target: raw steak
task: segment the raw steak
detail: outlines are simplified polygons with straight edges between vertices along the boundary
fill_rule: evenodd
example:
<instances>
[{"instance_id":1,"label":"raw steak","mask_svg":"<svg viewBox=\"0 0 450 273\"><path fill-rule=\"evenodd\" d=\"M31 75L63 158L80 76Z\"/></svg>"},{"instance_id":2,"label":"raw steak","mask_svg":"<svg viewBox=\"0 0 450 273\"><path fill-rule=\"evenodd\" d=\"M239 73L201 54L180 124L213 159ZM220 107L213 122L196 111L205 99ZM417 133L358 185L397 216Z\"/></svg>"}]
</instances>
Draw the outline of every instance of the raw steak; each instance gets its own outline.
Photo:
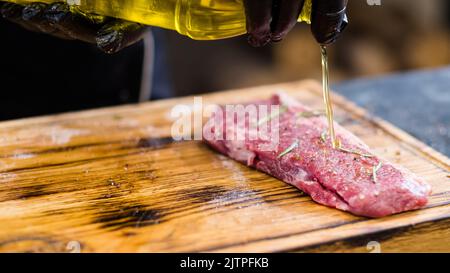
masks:
<instances>
[{"instance_id":1,"label":"raw steak","mask_svg":"<svg viewBox=\"0 0 450 273\"><path fill-rule=\"evenodd\" d=\"M226 139L226 135L235 134L238 129L250 129L248 117L245 122L237 124L234 117L235 126L229 126L224 122L222 126L222 132L210 124L205 126L204 131L214 133L223 132L225 139L215 136L205 140L208 144L218 151L242 163L260 170L296 187L310 195L314 201L327 206L350 212L356 215L371 217L380 217L405 211L417 209L426 205L428 196L431 192L431 187L423 180L406 169L395 165L374 155L362 141L342 127L336 124L336 136L341 142L339 149L333 149L330 141L325 133L328 128L326 118L322 115L316 115L308 108L291 98L283 94L274 95L270 100L254 103L259 110L262 105L281 105L285 111L279 111L277 127L269 130L279 129L279 141L274 145L270 140L250 139L248 132L242 140Z\"/></svg>"}]
</instances>

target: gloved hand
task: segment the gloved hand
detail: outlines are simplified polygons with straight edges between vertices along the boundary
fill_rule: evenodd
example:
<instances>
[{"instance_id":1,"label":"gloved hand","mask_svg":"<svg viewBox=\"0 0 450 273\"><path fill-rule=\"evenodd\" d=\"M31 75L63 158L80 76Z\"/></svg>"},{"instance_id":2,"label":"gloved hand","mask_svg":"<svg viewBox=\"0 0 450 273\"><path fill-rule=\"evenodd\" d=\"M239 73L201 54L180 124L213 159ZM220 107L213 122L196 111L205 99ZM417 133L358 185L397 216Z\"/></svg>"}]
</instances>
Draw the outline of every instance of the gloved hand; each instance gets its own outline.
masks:
<instances>
[{"instance_id":1,"label":"gloved hand","mask_svg":"<svg viewBox=\"0 0 450 273\"><path fill-rule=\"evenodd\" d=\"M64 39L75 40L79 40L94 44L103 51L107 53L114 53L135 43L142 39L145 34L147 27L140 24L107 17L86 14L64 3L45 4L36 2L25 6L4 2L0 2L0 14L3 18L18 24L29 30L45 33Z\"/></svg>"},{"instance_id":2,"label":"gloved hand","mask_svg":"<svg viewBox=\"0 0 450 273\"><path fill-rule=\"evenodd\" d=\"M244 0L244 4L247 18L247 30L249 34L249 43L254 46L262 46L270 42L276 42L281 41L296 24L305 0ZM346 8L348 0L313 0L312 4L311 27L312 32L318 43L323 44L329 44L334 42L339 36L348 24L346 14Z\"/></svg>"}]
</instances>

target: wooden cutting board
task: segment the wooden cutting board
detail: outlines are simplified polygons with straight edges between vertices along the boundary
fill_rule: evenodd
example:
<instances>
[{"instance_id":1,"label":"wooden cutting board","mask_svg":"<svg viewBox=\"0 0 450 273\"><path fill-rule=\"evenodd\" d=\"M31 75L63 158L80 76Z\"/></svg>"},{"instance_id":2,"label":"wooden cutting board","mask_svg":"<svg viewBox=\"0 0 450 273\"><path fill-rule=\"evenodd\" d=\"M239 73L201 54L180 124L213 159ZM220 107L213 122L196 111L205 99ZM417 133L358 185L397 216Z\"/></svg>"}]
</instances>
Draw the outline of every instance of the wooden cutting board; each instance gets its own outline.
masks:
<instances>
[{"instance_id":1,"label":"wooden cutting board","mask_svg":"<svg viewBox=\"0 0 450 273\"><path fill-rule=\"evenodd\" d=\"M441 251L450 252L450 160L385 121L370 117L365 112L341 97L334 95L338 121L372 147L376 153L408 168L427 179L434 189L427 208L380 219L368 219L319 205L296 189L282 182L226 158L197 141L173 142L170 136L172 122L170 111L175 104L193 104L192 97L0 123L0 252L28 251L37 252L168 252L191 251L211 252L334 251ZM312 81L299 82L204 95L204 103L235 103L264 98L277 91L284 91L316 109L322 108L320 84Z\"/></svg>"}]
</instances>

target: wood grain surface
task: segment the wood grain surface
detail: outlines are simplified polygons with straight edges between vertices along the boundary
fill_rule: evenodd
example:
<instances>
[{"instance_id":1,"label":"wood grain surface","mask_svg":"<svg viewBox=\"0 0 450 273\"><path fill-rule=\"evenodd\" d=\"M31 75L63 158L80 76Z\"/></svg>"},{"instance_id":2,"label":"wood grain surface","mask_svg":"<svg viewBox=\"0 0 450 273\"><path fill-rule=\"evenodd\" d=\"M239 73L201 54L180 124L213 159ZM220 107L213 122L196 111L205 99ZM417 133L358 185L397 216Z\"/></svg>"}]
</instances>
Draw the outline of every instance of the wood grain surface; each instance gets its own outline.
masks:
<instances>
[{"instance_id":1,"label":"wood grain surface","mask_svg":"<svg viewBox=\"0 0 450 273\"><path fill-rule=\"evenodd\" d=\"M296 189L278 180L239 164L211 150L199 141L173 141L170 135L173 119L170 115L171 108L178 104L192 105L194 99L190 97L0 123L0 252L181 252L188 251L211 252L269 252L280 251L339 252L369 252L368 242L375 241L383 252L450 252L450 168L449 159L384 121L368 116L366 112L341 97L334 95L337 121L363 139L377 154L406 167L424 178L432 185L433 193L426 208L379 219L368 219L319 205ZM204 103L235 103L265 98L277 91L285 91L313 108L322 109L320 85L312 80L203 95Z\"/></svg>"}]
</instances>

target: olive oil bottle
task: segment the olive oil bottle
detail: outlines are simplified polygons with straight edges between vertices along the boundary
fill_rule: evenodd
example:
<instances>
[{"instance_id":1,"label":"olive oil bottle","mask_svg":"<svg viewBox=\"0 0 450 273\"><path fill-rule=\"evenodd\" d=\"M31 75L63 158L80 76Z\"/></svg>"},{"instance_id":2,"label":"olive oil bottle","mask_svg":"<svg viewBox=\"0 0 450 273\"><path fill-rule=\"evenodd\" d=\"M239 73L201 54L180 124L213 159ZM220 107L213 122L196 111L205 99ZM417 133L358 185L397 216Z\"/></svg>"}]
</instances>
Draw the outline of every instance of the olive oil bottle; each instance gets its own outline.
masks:
<instances>
[{"instance_id":1,"label":"olive oil bottle","mask_svg":"<svg viewBox=\"0 0 450 273\"><path fill-rule=\"evenodd\" d=\"M65 1L74 8L79 9L84 12L124 19L152 26L175 30L181 34L197 40L211 40L227 38L241 35L246 33L246 23L243 2L242 0L2 0L22 4L26 4L32 2L38 2L51 3ZM312 0L306 0L298 22L304 21L309 23L311 12Z\"/></svg>"},{"instance_id":2,"label":"olive oil bottle","mask_svg":"<svg viewBox=\"0 0 450 273\"><path fill-rule=\"evenodd\" d=\"M33 2L51 3L64 1L70 5L73 9L87 13L113 17L144 24L168 29L175 30L181 34L197 40L211 40L222 39L241 35L246 33L246 21L243 0L0 0L20 4L27 4ZM333 112L331 99L329 89L329 82L328 59L325 45L321 45L323 81L323 95L329 127L328 131L333 147L338 149L339 143L335 136L333 121ZM312 0L305 0L304 5L297 21L311 23L312 4Z\"/></svg>"}]
</instances>

